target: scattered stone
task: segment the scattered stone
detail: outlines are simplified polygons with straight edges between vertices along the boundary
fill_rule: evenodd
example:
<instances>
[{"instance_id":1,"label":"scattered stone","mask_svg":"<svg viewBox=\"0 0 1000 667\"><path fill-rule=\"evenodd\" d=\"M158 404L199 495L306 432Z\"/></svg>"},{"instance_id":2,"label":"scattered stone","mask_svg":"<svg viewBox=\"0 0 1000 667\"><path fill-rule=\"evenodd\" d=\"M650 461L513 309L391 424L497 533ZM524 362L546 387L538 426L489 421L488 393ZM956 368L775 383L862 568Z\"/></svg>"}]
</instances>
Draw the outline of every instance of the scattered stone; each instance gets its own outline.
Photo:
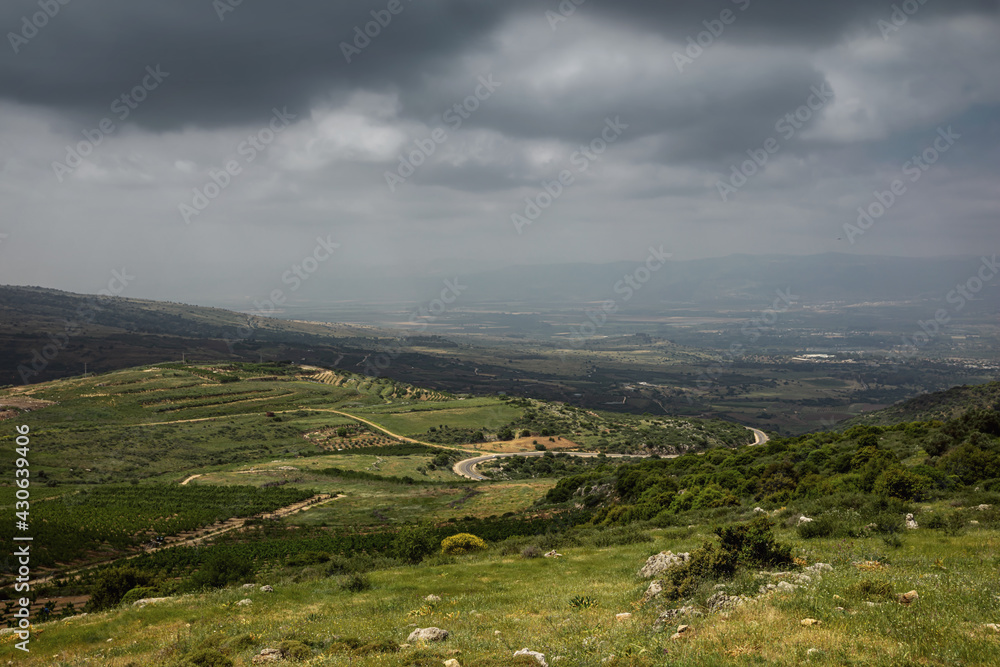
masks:
<instances>
[{"instance_id":1,"label":"scattered stone","mask_svg":"<svg viewBox=\"0 0 1000 667\"><path fill-rule=\"evenodd\" d=\"M555 550L554 549L544 554L545 559L546 558L556 558L564 556Z\"/></svg>"},{"instance_id":2,"label":"scattered stone","mask_svg":"<svg viewBox=\"0 0 1000 667\"><path fill-rule=\"evenodd\" d=\"M662 583L660 580L655 580L650 583L642 599L643 602L647 602L655 598L661 594L663 590Z\"/></svg>"},{"instance_id":3,"label":"scattered stone","mask_svg":"<svg viewBox=\"0 0 1000 667\"><path fill-rule=\"evenodd\" d=\"M811 572L815 574L819 574L825 572L832 572L833 570L832 565L826 563L818 562L811 566L806 567L805 570Z\"/></svg>"},{"instance_id":4,"label":"scattered stone","mask_svg":"<svg viewBox=\"0 0 1000 667\"><path fill-rule=\"evenodd\" d=\"M906 528L911 530L913 529L917 529L918 525L914 518L914 515L911 513L907 513L905 519Z\"/></svg>"},{"instance_id":5,"label":"scattered stone","mask_svg":"<svg viewBox=\"0 0 1000 667\"><path fill-rule=\"evenodd\" d=\"M257 655L252 658L252 664L258 664L282 661L283 657L281 651L275 648L265 648Z\"/></svg>"},{"instance_id":6,"label":"scattered stone","mask_svg":"<svg viewBox=\"0 0 1000 667\"><path fill-rule=\"evenodd\" d=\"M792 592L796 590L797 586L786 581L782 581L777 584L777 590L783 592Z\"/></svg>"},{"instance_id":7,"label":"scattered stone","mask_svg":"<svg viewBox=\"0 0 1000 667\"><path fill-rule=\"evenodd\" d=\"M252 605L253 601L250 599L242 599L235 604L238 606L247 606Z\"/></svg>"},{"instance_id":8,"label":"scattered stone","mask_svg":"<svg viewBox=\"0 0 1000 667\"><path fill-rule=\"evenodd\" d=\"M992 508L992 505L988 504L981 504L975 508L979 511L984 511L988 510Z\"/></svg>"},{"instance_id":9,"label":"scattered stone","mask_svg":"<svg viewBox=\"0 0 1000 667\"><path fill-rule=\"evenodd\" d=\"M754 514L755 513L762 513L766 514L768 512L762 508L758 506L753 509Z\"/></svg>"},{"instance_id":10,"label":"scattered stone","mask_svg":"<svg viewBox=\"0 0 1000 667\"><path fill-rule=\"evenodd\" d=\"M716 584L713 588L713 590L722 590L726 588L727 588L727 584L723 583L719 583L721 584Z\"/></svg>"},{"instance_id":11,"label":"scattered stone","mask_svg":"<svg viewBox=\"0 0 1000 667\"><path fill-rule=\"evenodd\" d=\"M984 625L986 628L991 629L996 632L1000 633L1000 624L992 623Z\"/></svg>"},{"instance_id":12,"label":"scattered stone","mask_svg":"<svg viewBox=\"0 0 1000 667\"><path fill-rule=\"evenodd\" d=\"M645 564L640 570L638 575L643 578L652 578L668 570L681 565L690 560L690 553L686 552L682 553L674 554L670 551L665 551L648 558Z\"/></svg>"},{"instance_id":13,"label":"scattered stone","mask_svg":"<svg viewBox=\"0 0 1000 667\"><path fill-rule=\"evenodd\" d=\"M514 657L525 656L534 657L541 667L548 667L548 664L545 658L544 654L524 648L517 651L513 654Z\"/></svg>"},{"instance_id":14,"label":"scattered stone","mask_svg":"<svg viewBox=\"0 0 1000 667\"><path fill-rule=\"evenodd\" d=\"M265 585L260 588L261 592L270 593L274 592L274 589L269 585Z\"/></svg>"},{"instance_id":15,"label":"scattered stone","mask_svg":"<svg viewBox=\"0 0 1000 667\"><path fill-rule=\"evenodd\" d=\"M802 620L801 619L800 624L805 627L818 626L823 623L819 620L811 618L806 618Z\"/></svg>"},{"instance_id":16,"label":"scattered stone","mask_svg":"<svg viewBox=\"0 0 1000 667\"><path fill-rule=\"evenodd\" d=\"M461 664L455 659L450 659L444 662L444 667L461 667Z\"/></svg>"},{"instance_id":17,"label":"scattered stone","mask_svg":"<svg viewBox=\"0 0 1000 667\"><path fill-rule=\"evenodd\" d=\"M818 657L822 656L823 652L819 649L815 648L809 648L806 653L808 658Z\"/></svg>"},{"instance_id":18,"label":"scattered stone","mask_svg":"<svg viewBox=\"0 0 1000 667\"><path fill-rule=\"evenodd\" d=\"M442 599L438 596L433 594L430 594L423 599L426 600L424 601L434 603L442 601L440 600Z\"/></svg>"},{"instance_id":19,"label":"scattered stone","mask_svg":"<svg viewBox=\"0 0 1000 667\"><path fill-rule=\"evenodd\" d=\"M815 520L804 515L800 515L799 519L798 517L797 525L801 525L807 523L813 522Z\"/></svg>"},{"instance_id":20,"label":"scattered stone","mask_svg":"<svg viewBox=\"0 0 1000 667\"><path fill-rule=\"evenodd\" d=\"M499 636L501 633L501 631L497 630L495 630L494 633L495 636Z\"/></svg>"},{"instance_id":21,"label":"scattered stone","mask_svg":"<svg viewBox=\"0 0 1000 667\"><path fill-rule=\"evenodd\" d=\"M248 584L243 584L241 587L242 589L247 590L252 589L256 587L256 584L250 583L246 583Z\"/></svg>"},{"instance_id":22,"label":"scattered stone","mask_svg":"<svg viewBox=\"0 0 1000 667\"><path fill-rule=\"evenodd\" d=\"M701 612L697 611L693 606L686 606L679 608L666 610L661 613L653 624L654 631L661 631L668 622L683 616L702 616Z\"/></svg>"},{"instance_id":23,"label":"scattered stone","mask_svg":"<svg viewBox=\"0 0 1000 667\"><path fill-rule=\"evenodd\" d=\"M449 636L449 632L445 630L435 627L418 628L412 632L407 638L407 642L413 643L418 641L431 642L445 641Z\"/></svg>"},{"instance_id":24,"label":"scattered stone","mask_svg":"<svg viewBox=\"0 0 1000 667\"><path fill-rule=\"evenodd\" d=\"M623 613L616 614L616 620L621 621L623 621L628 620L632 618L632 614L627 612Z\"/></svg>"},{"instance_id":25,"label":"scattered stone","mask_svg":"<svg viewBox=\"0 0 1000 667\"><path fill-rule=\"evenodd\" d=\"M836 606L838 607L834 607L834 611L839 611L841 612L845 610L845 608L841 606Z\"/></svg>"},{"instance_id":26,"label":"scattered stone","mask_svg":"<svg viewBox=\"0 0 1000 667\"><path fill-rule=\"evenodd\" d=\"M979 525L979 521L977 520L970 520L969 523L971 525Z\"/></svg>"},{"instance_id":27,"label":"scattered stone","mask_svg":"<svg viewBox=\"0 0 1000 667\"><path fill-rule=\"evenodd\" d=\"M688 625L679 625L676 633L671 636L671 640L675 640L680 639L691 634L693 629Z\"/></svg>"},{"instance_id":28,"label":"scattered stone","mask_svg":"<svg viewBox=\"0 0 1000 667\"><path fill-rule=\"evenodd\" d=\"M907 605L911 604L919 598L917 591L912 590L899 596L898 600L900 604Z\"/></svg>"}]
</instances>

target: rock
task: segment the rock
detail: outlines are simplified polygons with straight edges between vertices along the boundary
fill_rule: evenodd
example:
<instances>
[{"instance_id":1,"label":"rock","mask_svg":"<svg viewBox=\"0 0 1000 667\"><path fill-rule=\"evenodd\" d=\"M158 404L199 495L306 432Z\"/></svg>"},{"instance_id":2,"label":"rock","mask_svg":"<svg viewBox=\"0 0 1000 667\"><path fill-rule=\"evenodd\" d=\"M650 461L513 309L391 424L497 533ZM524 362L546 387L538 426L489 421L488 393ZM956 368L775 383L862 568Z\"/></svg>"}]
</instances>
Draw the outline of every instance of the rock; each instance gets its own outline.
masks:
<instances>
[{"instance_id":1,"label":"rock","mask_svg":"<svg viewBox=\"0 0 1000 667\"><path fill-rule=\"evenodd\" d=\"M799 519L798 517L797 525L801 525L807 523L813 522L815 520L804 515L800 515Z\"/></svg>"},{"instance_id":2,"label":"rock","mask_svg":"<svg viewBox=\"0 0 1000 667\"><path fill-rule=\"evenodd\" d=\"M720 591L715 593L706 600L706 606L708 609L709 613L718 612L732 609L743 604L747 599L743 596L731 596Z\"/></svg>"},{"instance_id":3,"label":"rock","mask_svg":"<svg viewBox=\"0 0 1000 667\"><path fill-rule=\"evenodd\" d=\"M805 627L818 626L823 623L819 620L811 618L805 618L800 621L800 624Z\"/></svg>"},{"instance_id":4,"label":"rock","mask_svg":"<svg viewBox=\"0 0 1000 667\"><path fill-rule=\"evenodd\" d=\"M690 560L690 554L686 552L682 553L674 554L670 551L665 551L648 558L644 566L639 570L638 575L643 578L649 578L654 577L668 570L681 565Z\"/></svg>"},{"instance_id":5,"label":"rock","mask_svg":"<svg viewBox=\"0 0 1000 667\"><path fill-rule=\"evenodd\" d=\"M818 562L811 566L806 567L805 570L818 574L825 572L832 572L834 568L830 564Z\"/></svg>"},{"instance_id":6,"label":"rock","mask_svg":"<svg viewBox=\"0 0 1000 667\"><path fill-rule=\"evenodd\" d=\"M979 525L979 521L977 520L970 520L969 523L971 525Z\"/></svg>"},{"instance_id":7,"label":"rock","mask_svg":"<svg viewBox=\"0 0 1000 667\"><path fill-rule=\"evenodd\" d=\"M911 604L919 598L918 591L912 590L899 596L898 600L900 604L907 605Z\"/></svg>"},{"instance_id":8,"label":"rock","mask_svg":"<svg viewBox=\"0 0 1000 667\"><path fill-rule=\"evenodd\" d=\"M236 603L236 606L247 606L252 605L253 601L250 599L242 599Z\"/></svg>"},{"instance_id":9,"label":"rock","mask_svg":"<svg viewBox=\"0 0 1000 667\"><path fill-rule=\"evenodd\" d=\"M246 583L248 584L243 584L241 587L242 589L247 590L252 589L256 587L256 584L250 583Z\"/></svg>"},{"instance_id":10,"label":"rock","mask_svg":"<svg viewBox=\"0 0 1000 667\"><path fill-rule=\"evenodd\" d=\"M758 506L753 509L754 514L755 513L762 513L766 514L768 512L762 508Z\"/></svg>"},{"instance_id":11,"label":"rock","mask_svg":"<svg viewBox=\"0 0 1000 667\"><path fill-rule=\"evenodd\" d=\"M436 595L430 594L423 599L427 602L434 603L442 601L440 597Z\"/></svg>"},{"instance_id":12,"label":"rock","mask_svg":"<svg viewBox=\"0 0 1000 667\"><path fill-rule=\"evenodd\" d=\"M683 616L702 616L701 612L699 612L692 606L684 606L684 607L666 610L661 613L653 624L654 631L661 631L668 622Z\"/></svg>"},{"instance_id":13,"label":"rock","mask_svg":"<svg viewBox=\"0 0 1000 667\"><path fill-rule=\"evenodd\" d=\"M258 664L282 661L283 659L280 649L270 648L265 648L257 655L252 658L252 664Z\"/></svg>"},{"instance_id":14,"label":"rock","mask_svg":"<svg viewBox=\"0 0 1000 667\"><path fill-rule=\"evenodd\" d=\"M671 640L675 640L680 639L691 634L693 629L688 625L679 625L676 633L671 636Z\"/></svg>"},{"instance_id":15,"label":"rock","mask_svg":"<svg viewBox=\"0 0 1000 667\"><path fill-rule=\"evenodd\" d=\"M992 623L984 625L986 628L991 629L995 632L996 632L1000 633L1000 624Z\"/></svg>"},{"instance_id":16,"label":"rock","mask_svg":"<svg viewBox=\"0 0 1000 667\"><path fill-rule=\"evenodd\" d=\"M907 529L917 529L918 525L914 518L913 513L907 513L905 519L905 524Z\"/></svg>"},{"instance_id":17,"label":"rock","mask_svg":"<svg viewBox=\"0 0 1000 667\"><path fill-rule=\"evenodd\" d=\"M661 594L663 590L662 583L660 580L653 580L647 589L642 599L643 603L655 598Z\"/></svg>"},{"instance_id":18,"label":"rock","mask_svg":"<svg viewBox=\"0 0 1000 667\"><path fill-rule=\"evenodd\" d=\"M615 617L617 621L623 621L628 620L632 618L632 614L630 613L624 612L626 613L622 613L616 614L616 617Z\"/></svg>"},{"instance_id":19,"label":"rock","mask_svg":"<svg viewBox=\"0 0 1000 667\"><path fill-rule=\"evenodd\" d=\"M419 641L432 642L445 641L449 636L449 632L445 630L435 627L418 628L412 632L407 638L407 642L412 643Z\"/></svg>"},{"instance_id":20,"label":"rock","mask_svg":"<svg viewBox=\"0 0 1000 667\"><path fill-rule=\"evenodd\" d=\"M274 589L269 585L265 585L260 587L260 592L270 593L274 592Z\"/></svg>"},{"instance_id":21,"label":"rock","mask_svg":"<svg viewBox=\"0 0 1000 667\"><path fill-rule=\"evenodd\" d=\"M822 656L823 652L819 649L815 648L809 648L806 653L808 658L818 657Z\"/></svg>"},{"instance_id":22,"label":"rock","mask_svg":"<svg viewBox=\"0 0 1000 667\"><path fill-rule=\"evenodd\" d=\"M149 604L152 604L164 601L169 599L169 597L160 597L156 598L145 598L138 600L133 603L133 606L137 607L142 608Z\"/></svg>"},{"instance_id":23,"label":"rock","mask_svg":"<svg viewBox=\"0 0 1000 667\"><path fill-rule=\"evenodd\" d=\"M444 667L461 667L461 664L455 659L450 659L444 662Z\"/></svg>"},{"instance_id":24,"label":"rock","mask_svg":"<svg viewBox=\"0 0 1000 667\"><path fill-rule=\"evenodd\" d=\"M556 558L564 556L555 550L552 550L544 554L545 559L546 558Z\"/></svg>"},{"instance_id":25,"label":"rock","mask_svg":"<svg viewBox=\"0 0 1000 667\"><path fill-rule=\"evenodd\" d=\"M778 591L787 592L792 592L796 590L797 586L786 581L780 581L776 587Z\"/></svg>"},{"instance_id":26,"label":"rock","mask_svg":"<svg viewBox=\"0 0 1000 667\"><path fill-rule=\"evenodd\" d=\"M988 510L992 508L992 505L988 504L981 504L974 508L980 511L984 511Z\"/></svg>"},{"instance_id":27,"label":"rock","mask_svg":"<svg viewBox=\"0 0 1000 667\"><path fill-rule=\"evenodd\" d=\"M517 651L513 654L514 657L525 656L534 657L541 667L548 667L548 664L545 658L544 654L524 648Z\"/></svg>"}]
</instances>

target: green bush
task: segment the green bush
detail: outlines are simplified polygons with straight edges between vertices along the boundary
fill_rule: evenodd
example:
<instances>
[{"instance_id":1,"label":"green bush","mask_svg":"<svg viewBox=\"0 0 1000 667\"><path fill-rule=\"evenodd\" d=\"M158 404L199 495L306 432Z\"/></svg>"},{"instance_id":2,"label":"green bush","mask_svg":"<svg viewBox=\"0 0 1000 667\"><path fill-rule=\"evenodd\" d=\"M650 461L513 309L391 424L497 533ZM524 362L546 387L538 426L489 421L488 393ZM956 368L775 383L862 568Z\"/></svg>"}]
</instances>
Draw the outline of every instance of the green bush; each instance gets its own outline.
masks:
<instances>
[{"instance_id":1,"label":"green bush","mask_svg":"<svg viewBox=\"0 0 1000 667\"><path fill-rule=\"evenodd\" d=\"M138 586L128 591L119 602L120 605L125 606L130 605L141 599L147 598L158 597L158 592L155 587L145 586Z\"/></svg>"},{"instance_id":2,"label":"green bush","mask_svg":"<svg viewBox=\"0 0 1000 667\"><path fill-rule=\"evenodd\" d=\"M486 542L477 536L467 533L460 533L444 539L441 543L441 550L444 555L459 555L485 550L489 547Z\"/></svg>"},{"instance_id":3,"label":"green bush","mask_svg":"<svg viewBox=\"0 0 1000 667\"><path fill-rule=\"evenodd\" d=\"M152 581L152 575L129 566L123 566L108 569L102 572L91 589L91 598L87 605L87 609L92 612L109 609L118 605L129 591L137 587L148 586Z\"/></svg>"},{"instance_id":4,"label":"green bush","mask_svg":"<svg viewBox=\"0 0 1000 667\"><path fill-rule=\"evenodd\" d=\"M373 588L370 579L363 573L355 572L348 575L341 581L340 585L341 589L354 593L358 593Z\"/></svg>"},{"instance_id":5,"label":"green bush","mask_svg":"<svg viewBox=\"0 0 1000 667\"><path fill-rule=\"evenodd\" d=\"M186 658L184 664L200 667L234 667L234 662L216 649L204 648L195 651Z\"/></svg>"},{"instance_id":6,"label":"green bush","mask_svg":"<svg viewBox=\"0 0 1000 667\"><path fill-rule=\"evenodd\" d=\"M437 546L435 537L428 527L419 525L405 526L393 541L391 549L395 557L407 563L416 564L436 551Z\"/></svg>"},{"instance_id":7,"label":"green bush","mask_svg":"<svg viewBox=\"0 0 1000 667\"><path fill-rule=\"evenodd\" d=\"M297 661L306 660L312 657L312 652L310 648L300 641L292 640L283 640L277 647L281 652L282 657L287 660Z\"/></svg>"}]
</instances>

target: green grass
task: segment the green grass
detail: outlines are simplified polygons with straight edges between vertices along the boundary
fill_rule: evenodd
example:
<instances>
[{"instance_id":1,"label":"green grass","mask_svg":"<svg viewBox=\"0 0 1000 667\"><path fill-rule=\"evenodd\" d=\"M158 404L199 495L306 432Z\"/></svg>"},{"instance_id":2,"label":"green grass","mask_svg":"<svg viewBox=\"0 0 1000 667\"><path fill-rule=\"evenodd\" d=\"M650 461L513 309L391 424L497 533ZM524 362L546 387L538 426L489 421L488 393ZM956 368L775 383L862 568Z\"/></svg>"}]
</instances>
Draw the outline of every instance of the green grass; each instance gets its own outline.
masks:
<instances>
[{"instance_id":1,"label":"green grass","mask_svg":"<svg viewBox=\"0 0 1000 667\"><path fill-rule=\"evenodd\" d=\"M242 666L262 649L292 638L312 647L311 665L352 665L356 666L439 665L454 654L463 665L513 665L512 652L527 646L568 667L609 665L802 665L939 666L1000 664L1000 636L983 625L1000 621L996 554L1000 541L996 531L979 531L961 538L943 539L931 531L906 534L903 546L888 553L879 540L799 542L790 531L779 536L793 544L797 555L833 563L835 569L809 587L771 596L727 613L682 619L655 633L651 627L664 603L638 604L647 583L635 575L647 556L662 549L689 550L707 538L707 529L654 531L656 542L604 548L567 547L560 559L505 557L496 552L368 573L372 588L355 593L343 589L340 577L308 578L296 584L288 575L262 576L260 582L274 585L275 594L230 589L184 597L140 610L131 608L40 626L29 656L15 651L6 637L0 646L0 659L18 659L17 664L62 666L96 662L107 665L173 665L200 645L216 643ZM850 563L876 557L887 566L877 574L898 594L915 588L921 598L908 607L889 600L872 607L849 595L859 582L874 576ZM415 626L446 628L452 635L442 645L403 648L400 652L363 654L350 647L382 641L400 645ZM669 637L679 622L692 625L691 635L675 642ZM765 580L750 572L743 581L728 584L751 587ZM244 636L245 648L226 648L225 642ZM572 607L571 600L586 596L594 605ZM820 626L802 627L804 617L821 620ZM234 605L245 596L255 600L250 608ZM615 621L616 613L632 612L631 620ZM442 601L429 605L423 598L433 593ZM822 652L807 659L810 647ZM934 563L943 558L945 570Z\"/></svg>"}]
</instances>

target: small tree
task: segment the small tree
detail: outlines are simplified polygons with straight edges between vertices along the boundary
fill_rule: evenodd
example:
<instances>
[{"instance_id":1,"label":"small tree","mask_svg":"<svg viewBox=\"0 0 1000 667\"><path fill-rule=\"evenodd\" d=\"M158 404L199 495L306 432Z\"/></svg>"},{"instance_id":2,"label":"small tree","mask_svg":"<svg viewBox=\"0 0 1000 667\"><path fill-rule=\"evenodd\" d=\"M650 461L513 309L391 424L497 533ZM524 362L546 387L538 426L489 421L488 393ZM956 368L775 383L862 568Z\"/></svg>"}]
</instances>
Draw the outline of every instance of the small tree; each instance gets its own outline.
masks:
<instances>
[{"instance_id":1,"label":"small tree","mask_svg":"<svg viewBox=\"0 0 1000 667\"><path fill-rule=\"evenodd\" d=\"M392 544L392 552L398 558L409 563L418 563L436 550L436 540L428 527L419 525L405 526L397 535Z\"/></svg>"},{"instance_id":2,"label":"small tree","mask_svg":"<svg viewBox=\"0 0 1000 667\"><path fill-rule=\"evenodd\" d=\"M480 538L472 534L466 533L460 533L444 539L441 544L442 552L447 555L460 555L473 552L486 550L488 546L486 542Z\"/></svg>"}]
</instances>

